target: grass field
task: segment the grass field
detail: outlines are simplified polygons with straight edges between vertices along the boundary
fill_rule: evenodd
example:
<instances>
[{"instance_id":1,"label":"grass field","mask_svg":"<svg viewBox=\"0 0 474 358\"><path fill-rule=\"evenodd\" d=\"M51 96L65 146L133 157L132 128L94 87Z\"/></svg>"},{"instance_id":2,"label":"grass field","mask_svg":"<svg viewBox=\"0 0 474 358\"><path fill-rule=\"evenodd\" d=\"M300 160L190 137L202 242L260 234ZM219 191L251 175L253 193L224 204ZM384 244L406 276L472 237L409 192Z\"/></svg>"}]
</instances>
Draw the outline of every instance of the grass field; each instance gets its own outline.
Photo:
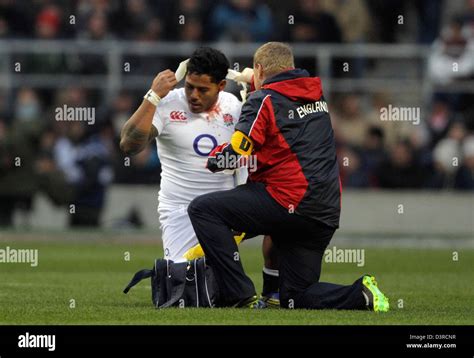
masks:
<instances>
[{"instance_id":1,"label":"grass field","mask_svg":"<svg viewBox=\"0 0 474 358\"><path fill-rule=\"evenodd\" d=\"M391 312L384 314L362 311L256 310L214 309L177 309L157 310L152 307L149 280L143 282L126 295L121 291L136 270L151 267L154 259L162 254L157 245L141 243L128 244L105 241L90 242L64 241L39 242L9 241L4 238L0 242L0 250L6 247L39 249L39 265L33 268L28 264L0 263L0 324L172 324L277 325L286 324L290 325L351 324L361 325L386 324L455 324L474 324L474 249L459 250L459 261L453 261L452 250L400 249L365 249L365 267L358 267L353 263L323 264L322 281L349 284L365 272L375 274L381 288L391 299ZM241 257L247 271L256 284L257 290L261 290L261 274L262 260L259 246L246 243L241 248ZM124 260L125 252L130 252L130 261ZM71 299L75 300L75 308L70 307Z\"/></svg>"}]
</instances>

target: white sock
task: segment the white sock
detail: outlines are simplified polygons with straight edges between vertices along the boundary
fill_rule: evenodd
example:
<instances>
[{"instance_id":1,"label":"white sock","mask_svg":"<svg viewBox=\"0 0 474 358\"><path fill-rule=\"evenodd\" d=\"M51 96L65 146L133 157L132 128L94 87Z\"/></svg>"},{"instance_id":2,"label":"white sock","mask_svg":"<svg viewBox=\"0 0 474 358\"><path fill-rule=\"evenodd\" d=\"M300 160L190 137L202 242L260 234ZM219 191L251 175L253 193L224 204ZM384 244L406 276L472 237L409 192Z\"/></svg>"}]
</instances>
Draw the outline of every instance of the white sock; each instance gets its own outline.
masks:
<instances>
[{"instance_id":1,"label":"white sock","mask_svg":"<svg viewBox=\"0 0 474 358\"><path fill-rule=\"evenodd\" d=\"M268 275L276 277L279 277L279 270L271 269L268 268L264 266L263 268L263 272Z\"/></svg>"}]
</instances>

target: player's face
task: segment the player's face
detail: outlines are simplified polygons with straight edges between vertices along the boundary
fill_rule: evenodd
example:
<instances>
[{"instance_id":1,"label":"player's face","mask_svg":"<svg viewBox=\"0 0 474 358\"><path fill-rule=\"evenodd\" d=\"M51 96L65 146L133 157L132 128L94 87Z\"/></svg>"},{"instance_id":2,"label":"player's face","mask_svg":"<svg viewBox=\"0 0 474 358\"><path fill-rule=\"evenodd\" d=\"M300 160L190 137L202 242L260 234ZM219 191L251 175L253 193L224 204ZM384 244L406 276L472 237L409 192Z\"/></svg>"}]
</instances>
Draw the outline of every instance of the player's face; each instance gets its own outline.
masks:
<instances>
[{"instance_id":1,"label":"player's face","mask_svg":"<svg viewBox=\"0 0 474 358\"><path fill-rule=\"evenodd\" d=\"M191 73L186 76L185 85L185 91L189 107L192 113L198 113L205 112L211 109L216 102L220 91L224 89L226 83L225 79L218 83L213 82L210 76L205 74L200 75Z\"/></svg>"}]
</instances>

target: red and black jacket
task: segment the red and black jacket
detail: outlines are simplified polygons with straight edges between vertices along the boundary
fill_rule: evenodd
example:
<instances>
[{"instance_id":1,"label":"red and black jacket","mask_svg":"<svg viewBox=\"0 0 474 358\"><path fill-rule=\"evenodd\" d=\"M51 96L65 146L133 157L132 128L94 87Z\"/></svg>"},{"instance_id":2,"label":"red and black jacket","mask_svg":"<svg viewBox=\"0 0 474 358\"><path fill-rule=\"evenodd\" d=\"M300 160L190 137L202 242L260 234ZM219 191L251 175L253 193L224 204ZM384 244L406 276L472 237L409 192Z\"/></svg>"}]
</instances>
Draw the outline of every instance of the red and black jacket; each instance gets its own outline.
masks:
<instances>
[{"instance_id":1,"label":"red and black jacket","mask_svg":"<svg viewBox=\"0 0 474 358\"><path fill-rule=\"evenodd\" d=\"M257 158L257 170L248 174L250 181L264 183L268 192L279 203L290 211L322 222L331 227L338 228L341 205L341 191L334 135L326 103L322 93L321 80L317 77L309 77L307 70L293 69L274 76L264 82L262 89L251 94L242 108L241 115L235 129L250 138L253 144L253 153Z\"/></svg>"}]
</instances>

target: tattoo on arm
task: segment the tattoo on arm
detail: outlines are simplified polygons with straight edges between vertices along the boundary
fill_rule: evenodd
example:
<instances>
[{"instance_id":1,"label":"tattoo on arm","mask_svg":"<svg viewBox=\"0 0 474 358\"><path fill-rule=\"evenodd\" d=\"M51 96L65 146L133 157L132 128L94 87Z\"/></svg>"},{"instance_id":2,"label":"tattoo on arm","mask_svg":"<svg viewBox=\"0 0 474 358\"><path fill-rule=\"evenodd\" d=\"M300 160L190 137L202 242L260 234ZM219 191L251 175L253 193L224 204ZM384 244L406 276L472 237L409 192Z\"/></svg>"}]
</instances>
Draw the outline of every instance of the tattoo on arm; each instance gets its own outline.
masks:
<instances>
[{"instance_id":1,"label":"tattoo on arm","mask_svg":"<svg viewBox=\"0 0 474 358\"><path fill-rule=\"evenodd\" d=\"M157 128L153 125L151 127L151 131L150 131L148 139L148 143L149 143L157 137L159 133L158 132Z\"/></svg>"},{"instance_id":2,"label":"tattoo on arm","mask_svg":"<svg viewBox=\"0 0 474 358\"><path fill-rule=\"evenodd\" d=\"M128 154L133 155L138 153L144 149L158 134L157 129L152 125L149 133L147 133L142 130L138 128L133 124L129 124L131 125L125 127L122 134L121 145L122 150Z\"/></svg>"}]
</instances>

